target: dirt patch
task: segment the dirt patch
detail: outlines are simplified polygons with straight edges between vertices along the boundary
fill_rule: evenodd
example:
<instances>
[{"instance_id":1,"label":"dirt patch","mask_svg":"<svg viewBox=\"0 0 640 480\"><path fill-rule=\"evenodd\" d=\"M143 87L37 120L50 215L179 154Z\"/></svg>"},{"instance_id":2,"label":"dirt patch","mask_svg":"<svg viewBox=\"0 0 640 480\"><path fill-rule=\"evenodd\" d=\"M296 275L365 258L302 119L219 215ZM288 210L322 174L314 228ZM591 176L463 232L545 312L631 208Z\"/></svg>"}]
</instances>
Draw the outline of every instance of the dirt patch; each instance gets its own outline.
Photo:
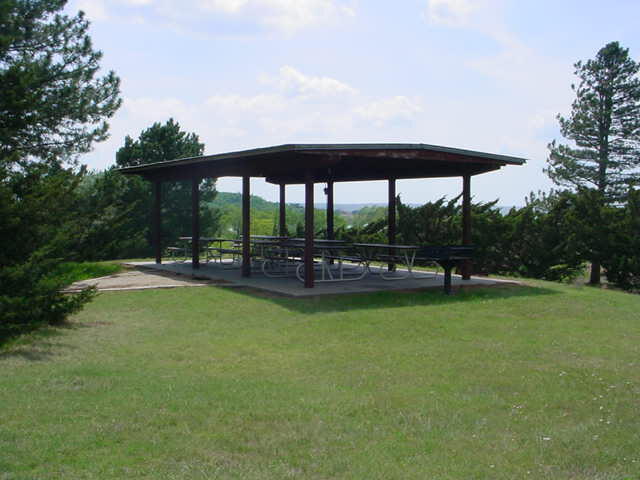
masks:
<instances>
[{"instance_id":1,"label":"dirt patch","mask_svg":"<svg viewBox=\"0 0 640 480\"><path fill-rule=\"evenodd\" d=\"M193 278L186 276L163 271L158 271L147 269L135 269L130 271L108 276L76 282L71 285L64 290L65 293L70 293L77 292L88 287L94 286L100 291L138 290L164 288L189 287L201 287L214 284L229 283L222 280L214 280L199 278Z\"/></svg>"}]
</instances>

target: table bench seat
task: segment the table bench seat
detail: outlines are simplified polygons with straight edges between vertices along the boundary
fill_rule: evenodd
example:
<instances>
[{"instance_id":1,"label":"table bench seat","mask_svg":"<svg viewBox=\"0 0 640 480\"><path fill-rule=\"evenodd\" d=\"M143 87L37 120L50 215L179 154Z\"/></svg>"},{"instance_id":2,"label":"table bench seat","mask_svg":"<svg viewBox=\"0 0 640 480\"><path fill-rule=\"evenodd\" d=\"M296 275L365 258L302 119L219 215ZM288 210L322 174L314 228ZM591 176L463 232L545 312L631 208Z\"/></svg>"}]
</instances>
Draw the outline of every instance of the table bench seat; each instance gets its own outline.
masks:
<instances>
[{"instance_id":1,"label":"table bench seat","mask_svg":"<svg viewBox=\"0 0 640 480\"><path fill-rule=\"evenodd\" d=\"M330 255L323 257L326 259L343 261L357 263L361 263L364 261L362 257L358 256L354 256L346 255L343 256L339 255Z\"/></svg>"}]
</instances>

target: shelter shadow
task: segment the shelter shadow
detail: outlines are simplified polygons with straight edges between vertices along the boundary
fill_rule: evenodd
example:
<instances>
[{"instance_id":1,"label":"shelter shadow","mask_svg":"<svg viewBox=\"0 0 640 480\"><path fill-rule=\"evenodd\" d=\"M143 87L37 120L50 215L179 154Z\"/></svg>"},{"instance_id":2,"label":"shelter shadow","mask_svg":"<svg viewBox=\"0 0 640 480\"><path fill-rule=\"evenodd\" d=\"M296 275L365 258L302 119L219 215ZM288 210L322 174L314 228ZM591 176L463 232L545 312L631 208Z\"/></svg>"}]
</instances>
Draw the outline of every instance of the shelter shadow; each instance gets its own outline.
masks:
<instances>
[{"instance_id":1,"label":"shelter shadow","mask_svg":"<svg viewBox=\"0 0 640 480\"><path fill-rule=\"evenodd\" d=\"M247 287L233 289L235 293L261 299L274 303L291 311L306 314L328 313L381 308L416 307L414 306L439 307L464 302L479 302L491 299L505 299L524 297L560 294L556 291L548 288L512 284L507 286L477 287L464 287L456 290L454 295L444 295L441 289L396 290L365 293L342 294L302 297L297 298L280 295Z\"/></svg>"}]
</instances>

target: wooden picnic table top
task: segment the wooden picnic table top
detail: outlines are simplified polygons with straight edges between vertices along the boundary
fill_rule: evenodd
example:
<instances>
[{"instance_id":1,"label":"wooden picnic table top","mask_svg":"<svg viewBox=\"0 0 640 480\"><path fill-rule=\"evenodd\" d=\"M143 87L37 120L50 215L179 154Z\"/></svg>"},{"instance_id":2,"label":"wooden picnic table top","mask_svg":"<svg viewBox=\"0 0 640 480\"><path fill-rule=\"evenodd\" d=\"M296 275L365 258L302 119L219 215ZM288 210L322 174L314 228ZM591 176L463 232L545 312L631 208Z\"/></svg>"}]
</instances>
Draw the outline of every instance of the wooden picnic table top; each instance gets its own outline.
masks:
<instances>
[{"instance_id":1,"label":"wooden picnic table top","mask_svg":"<svg viewBox=\"0 0 640 480\"><path fill-rule=\"evenodd\" d=\"M403 249L410 250L419 249L419 246L411 245L387 244L363 243L354 243L351 245L357 247L374 248L397 249Z\"/></svg>"}]
</instances>

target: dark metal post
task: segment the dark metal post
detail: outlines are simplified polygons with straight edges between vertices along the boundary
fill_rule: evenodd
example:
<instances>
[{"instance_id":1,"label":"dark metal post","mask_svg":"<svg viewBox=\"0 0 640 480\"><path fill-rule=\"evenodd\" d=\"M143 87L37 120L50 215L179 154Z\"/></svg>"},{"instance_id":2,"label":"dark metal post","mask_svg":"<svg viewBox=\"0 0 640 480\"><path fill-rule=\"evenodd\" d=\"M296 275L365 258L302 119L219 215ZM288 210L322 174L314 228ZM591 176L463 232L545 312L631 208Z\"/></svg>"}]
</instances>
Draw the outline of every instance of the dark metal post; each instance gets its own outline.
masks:
<instances>
[{"instance_id":1,"label":"dark metal post","mask_svg":"<svg viewBox=\"0 0 640 480\"><path fill-rule=\"evenodd\" d=\"M396 181L393 177L388 180L388 244L392 245L396 243ZM389 272L395 270L395 263L391 262L388 265ZM391 255L395 255L395 251L393 249L389 251Z\"/></svg>"},{"instance_id":2,"label":"dark metal post","mask_svg":"<svg viewBox=\"0 0 640 480\"><path fill-rule=\"evenodd\" d=\"M331 240L335 240L334 225L334 197L333 193L334 181L328 181L326 189L327 201L326 213L327 227L327 239Z\"/></svg>"},{"instance_id":3,"label":"dark metal post","mask_svg":"<svg viewBox=\"0 0 640 480\"><path fill-rule=\"evenodd\" d=\"M314 288L314 265L313 260L314 238L314 184L312 172L307 172L305 182L305 237L304 260L304 288Z\"/></svg>"},{"instance_id":4,"label":"dark metal post","mask_svg":"<svg viewBox=\"0 0 640 480\"><path fill-rule=\"evenodd\" d=\"M451 271L453 267L453 265L449 262L445 262L443 267L444 269L444 292L447 296L452 294L452 280Z\"/></svg>"},{"instance_id":5,"label":"dark metal post","mask_svg":"<svg viewBox=\"0 0 640 480\"><path fill-rule=\"evenodd\" d=\"M468 173L463 176L463 199L462 212L463 216L462 235L462 245L471 245L471 200L470 183L471 177ZM462 280L470 280L471 274L471 260L464 260L461 266Z\"/></svg>"},{"instance_id":6,"label":"dark metal post","mask_svg":"<svg viewBox=\"0 0 640 480\"><path fill-rule=\"evenodd\" d=\"M287 236L286 221L286 205L285 190L286 184L280 184L279 187L280 191L279 204L279 236L283 237Z\"/></svg>"},{"instance_id":7,"label":"dark metal post","mask_svg":"<svg viewBox=\"0 0 640 480\"><path fill-rule=\"evenodd\" d=\"M242 179L242 268L241 273L243 277L249 277L251 274L250 238L250 176L243 176Z\"/></svg>"},{"instance_id":8,"label":"dark metal post","mask_svg":"<svg viewBox=\"0 0 640 480\"><path fill-rule=\"evenodd\" d=\"M154 248L155 258L155 264L162 264L161 226L161 198L162 196L161 191L162 185L160 181L153 181L153 199L154 197L152 216L152 243Z\"/></svg>"},{"instance_id":9,"label":"dark metal post","mask_svg":"<svg viewBox=\"0 0 640 480\"><path fill-rule=\"evenodd\" d=\"M200 178L193 178L191 187L192 213L192 269L199 269L200 265L200 230L199 207L199 202L200 198L199 191Z\"/></svg>"}]
</instances>

